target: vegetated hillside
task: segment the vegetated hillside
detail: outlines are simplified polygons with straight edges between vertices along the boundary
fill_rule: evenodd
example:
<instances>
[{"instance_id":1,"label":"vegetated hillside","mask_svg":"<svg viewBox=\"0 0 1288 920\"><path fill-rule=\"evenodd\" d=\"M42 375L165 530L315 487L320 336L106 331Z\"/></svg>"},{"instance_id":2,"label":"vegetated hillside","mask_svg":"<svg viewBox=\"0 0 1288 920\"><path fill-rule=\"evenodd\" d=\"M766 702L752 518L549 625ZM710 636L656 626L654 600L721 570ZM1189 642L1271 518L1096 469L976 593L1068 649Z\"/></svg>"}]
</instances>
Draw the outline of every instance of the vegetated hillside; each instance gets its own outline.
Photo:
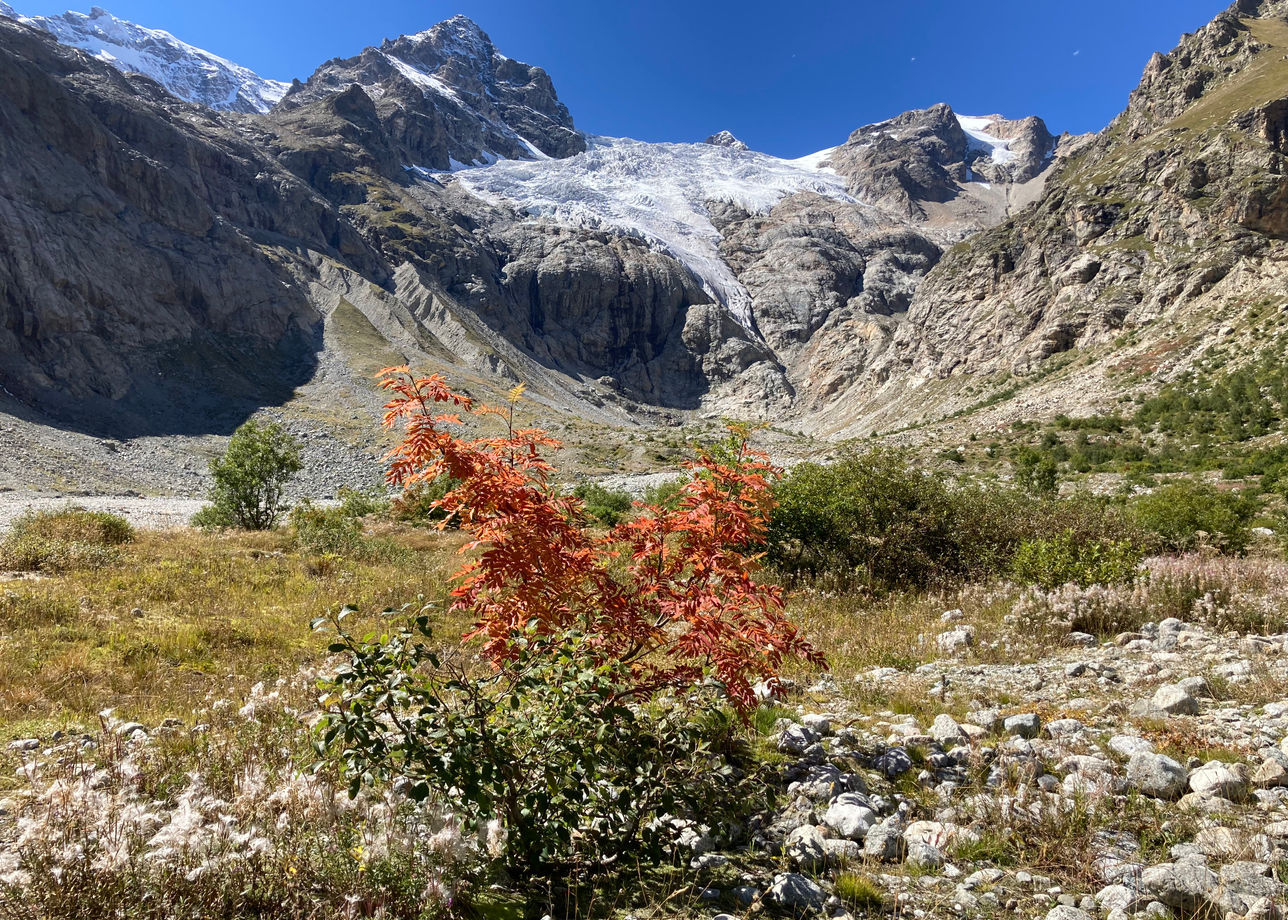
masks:
<instances>
[{"instance_id":1,"label":"vegetated hillside","mask_svg":"<svg viewBox=\"0 0 1288 920\"><path fill-rule=\"evenodd\" d=\"M1236 355L1251 356L1284 314L1283 266L1288 218L1285 132L1288 128L1288 7L1279 1L1238 3L1167 54L1154 54L1126 110L1090 145L1066 160L1034 207L954 247L920 287L885 362L864 385L886 381L882 397L865 404L855 395L856 431L896 427L1001 402L1001 407L976 417L982 429L994 420L1026 415L1040 417L1104 406L1170 379L1219 342Z\"/></svg>"}]
</instances>

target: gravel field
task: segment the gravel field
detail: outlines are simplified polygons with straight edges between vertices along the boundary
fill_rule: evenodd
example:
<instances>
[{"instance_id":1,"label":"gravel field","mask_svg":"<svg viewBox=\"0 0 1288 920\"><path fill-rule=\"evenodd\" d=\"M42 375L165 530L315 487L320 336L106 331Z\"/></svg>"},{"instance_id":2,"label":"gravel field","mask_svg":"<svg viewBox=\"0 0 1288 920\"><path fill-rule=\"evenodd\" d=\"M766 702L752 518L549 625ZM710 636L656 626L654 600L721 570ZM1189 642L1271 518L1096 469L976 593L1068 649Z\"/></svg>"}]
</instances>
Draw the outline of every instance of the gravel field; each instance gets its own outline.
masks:
<instances>
[{"instance_id":1,"label":"gravel field","mask_svg":"<svg viewBox=\"0 0 1288 920\"><path fill-rule=\"evenodd\" d=\"M49 492L11 491L0 493L0 533L6 532L14 519L28 511L39 511L57 508L70 504L79 505L95 511L105 511L122 516L137 528L164 529L183 526L204 503L201 499L165 497L115 496L86 496Z\"/></svg>"}]
</instances>

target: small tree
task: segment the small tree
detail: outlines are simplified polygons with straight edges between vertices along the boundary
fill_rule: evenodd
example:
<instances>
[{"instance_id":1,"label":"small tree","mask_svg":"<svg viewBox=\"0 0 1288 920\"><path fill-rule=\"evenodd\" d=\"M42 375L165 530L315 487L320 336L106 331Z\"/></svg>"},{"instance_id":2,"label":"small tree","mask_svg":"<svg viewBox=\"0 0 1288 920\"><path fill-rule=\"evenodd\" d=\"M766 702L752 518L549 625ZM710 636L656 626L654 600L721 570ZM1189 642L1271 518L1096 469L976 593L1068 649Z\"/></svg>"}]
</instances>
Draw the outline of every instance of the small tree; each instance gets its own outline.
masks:
<instances>
[{"instance_id":1,"label":"small tree","mask_svg":"<svg viewBox=\"0 0 1288 920\"><path fill-rule=\"evenodd\" d=\"M265 530L275 526L283 510L283 487L302 467L299 444L283 427L275 423L261 424L249 419L235 431L223 457L211 461L210 470L215 482L207 496L210 502L192 519L195 525L205 527L233 527L250 530Z\"/></svg>"}]
</instances>

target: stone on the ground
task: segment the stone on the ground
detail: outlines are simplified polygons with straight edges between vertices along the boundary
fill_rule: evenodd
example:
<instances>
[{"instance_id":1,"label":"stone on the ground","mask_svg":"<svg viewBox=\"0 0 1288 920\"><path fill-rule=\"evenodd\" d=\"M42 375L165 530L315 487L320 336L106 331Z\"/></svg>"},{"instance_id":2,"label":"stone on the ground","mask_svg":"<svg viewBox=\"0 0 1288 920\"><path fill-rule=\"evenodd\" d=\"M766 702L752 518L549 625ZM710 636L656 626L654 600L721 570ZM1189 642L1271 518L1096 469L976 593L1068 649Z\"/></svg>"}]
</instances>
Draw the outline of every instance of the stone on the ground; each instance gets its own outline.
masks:
<instances>
[{"instance_id":1,"label":"stone on the ground","mask_svg":"<svg viewBox=\"0 0 1288 920\"><path fill-rule=\"evenodd\" d=\"M1202 796L1223 798L1236 803L1247 798L1249 780L1248 771L1244 764L1230 764L1218 761L1210 761L1191 773L1189 777L1189 787L1196 793Z\"/></svg>"},{"instance_id":2,"label":"stone on the ground","mask_svg":"<svg viewBox=\"0 0 1288 920\"><path fill-rule=\"evenodd\" d=\"M802 910L821 910L827 899L822 889L810 879L797 873L784 873L776 876L767 893L767 899L773 903L786 908Z\"/></svg>"},{"instance_id":3,"label":"stone on the ground","mask_svg":"<svg viewBox=\"0 0 1288 920\"><path fill-rule=\"evenodd\" d=\"M837 797L829 806L823 817L823 823L845 839L861 841L876 821L878 816L868 805L868 799L856 793L846 793Z\"/></svg>"},{"instance_id":4,"label":"stone on the ground","mask_svg":"<svg viewBox=\"0 0 1288 920\"><path fill-rule=\"evenodd\" d=\"M1127 781L1129 788L1133 788L1150 797L1169 800L1179 798L1186 790L1189 777L1188 770L1181 764L1169 757L1155 753L1141 752L1132 755L1127 768Z\"/></svg>"},{"instance_id":5,"label":"stone on the ground","mask_svg":"<svg viewBox=\"0 0 1288 920\"><path fill-rule=\"evenodd\" d=\"M943 852L939 847L927 842L918 840L907 844L906 855L906 863L916 868L934 870L941 868L946 860Z\"/></svg>"},{"instance_id":6,"label":"stone on the ground","mask_svg":"<svg viewBox=\"0 0 1288 920\"><path fill-rule=\"evenodd\" d=\"M1026 713L1009 716L1003 722L1004 731L1008 734L1026 739L1033 739L1037 737L1041 728L1041 721L1039 715L1032 713Z\"/></svg>"},{"instance_id":7,"label":"stone on the ground","mask_svg":"<svg viewBox=\"0 0 1288 920\"><path fill-rule=\"evenodd\" d=\"M1181 862L1161 864L1145 869L1141 876L1143 890L1167 906L1186 913L1192 913L1204 907L1219 885L1219 878L1212 870L1199 863Z\"/></svg>"},{"instance_id":8,"label":"stone on the ground","mask_svg":"<svg viewBox=\"0 0 1288 920\"><path fill-rule=\"evenodd\" d=\"M784 849L787 855L796 866L806 872L815 872L821 870L826 862L826 854L823 837L816 827L809 825L804 825L792 831L785 840Z\"/></svg>"},{"instance_id":9,"label":"stone on the ground","mask_svg":"<svg viewBox=\"0 0 1288 920\"><path fill-rule=\"evenodd\" d=\"M958 722L946 713L937 716L931 726L929 732L929 736L946 748L958 744L968 741L966 734Z\"/></svg>"},{"instance_id":10,"label":"stone on the ground","mask_svg":"<svg viewBox=\"0 0 1288 920\"><path fill-rule=\"evenodd\" d=\"M794 724L781 733L777 747L780 752L795 754L802 754L812 745L818 742L819 738L818 734L804 725Z\"/></svg>"},{"instance_id":11,"label":"stone on the ground","mask_svg":"<svg viewBox=\"0 0 1288 920\"><path fill-rule=\"evenodd\" d=\"M1152 697L1151 703L1154 708L1170 715L1199 715L1198 703L1188 690L1178 685L1166 685L1159 688Z\"/></svg>"},{"instance_id":12,"label":"stone on the ground","mask_svg":"<svg viewBox=\"0 0 1288 920\"><path fill-rule=\"evenodd\" d=\"M825 737L831 734L831 720L829 716L822 714L813 713L802 716L801 722L805 727L814 732L819 736Z\"/></svg>"},{"instance_id":13,"label":"stone on the ground","mask_svg":"<svg viewBox=\"0 0 1288 920\"><path fill-rule=\"evenodd\" d=\"M1154 745L1146 739L1131 735L1115 735L1108 740L1107 745L1111 751L1125 757L1129 757L1138 753L1154 753Z\"/></svg>"},{"instance_id":14,"label":"stone on the ground","mask_svg":"<svg viewBox=\"0 0 1288 920\"><path fill-rule=\"evenodd\" d=\"M1093 916L1087 912L1079 908L1063 904L1059 904L1046 913L1046 920L1096 920Z\"/></svg>"},{"instance_id":15,"label":"stone on the ground","mask_svg":"<svg viewBox=\"0 0 1288 920\"><path fill-rule=\"evenodd\" d=\"M1251 779L1253 784L1259 788L1271 788L1288 786L1288 769L1277 760L1268 757L1254 772Z\"/></svg>"},{"instance_id":16,"label":"stone on the ground","mask_svg":"<svg viewBox=\"0 0 1288 920\"><path fill-rule=\"evenodd\" d=\"M942 652L955 653L962 651L974 645L975 639L975 629L968 625L960 625L952 629L942 633L936 639L937 645Z\"/></svg>"},{"instance_id":17,"label":"stone on the ground","mask_svg":"<svg viewBox=\"0 0 1288 920\"><path fill-rule=\"evenodd\" d=\"M902 748L895 747L877 757L873 763L874 767L882 772L891 779L896 778L911 769L913 765L911 758Z\"/></svg>"},{"instance_id":18,"label":"stone on the ground","mask_svg":"<svg viewBox=\"0 0 1288 920\"><path fill-rule=\"evenodd\" d=\"M863 852L865 857L883 862L895 862L901 860L903 856L905 845L900 828L884 823L871 827L865 835Z\"/></svg>"}]
</instances>

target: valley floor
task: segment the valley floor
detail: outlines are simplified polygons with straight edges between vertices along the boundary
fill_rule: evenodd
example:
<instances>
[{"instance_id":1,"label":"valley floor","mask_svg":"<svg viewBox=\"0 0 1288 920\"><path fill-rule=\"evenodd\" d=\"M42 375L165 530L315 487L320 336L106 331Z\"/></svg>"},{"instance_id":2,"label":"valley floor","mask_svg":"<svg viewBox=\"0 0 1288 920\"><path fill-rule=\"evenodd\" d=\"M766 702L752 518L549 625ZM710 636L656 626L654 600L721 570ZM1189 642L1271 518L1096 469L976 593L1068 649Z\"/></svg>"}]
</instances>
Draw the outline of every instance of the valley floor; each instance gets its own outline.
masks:
<instances>
[{"instance_id":1,"label":"valley floor","mask_svg":"<svg viewBox=\"0 0 1288 920\"><path fill-rule=\"evenodd\" d=\"M698 815L669 868L641 872L635 885L594 894L584 914L651 917L813 913L833 916L1113 918L1213 916L1273 919L1284 909L1288 837L1288 564L1273 558L1224 559L1195 556L1147 561L1150 577L1118 588L1021 589L1000 581L937 594L895 594L884 599L818 588L793 591L788 608L806 635L829 655L831 673L799 669L787 699L758 709L744 735L774 779L764 808L732 829ZM310 632L307 621L343 599L365 611L443 592L461 540L453 535L381 525L360 554L326 556L300 549L287 532L253 535L143 532L107 567L0 584L0 907L12 907L37 864L52 872L87 846L111 867L95 836L141 821L132 884L163 864L173 891L214 898L227 884L301 903L301 917L359 896L403 917L399 891L371 835L399 804L396 792L348 806L343 790L308 777L308 727L317 718L315 676L327 667L324 638ZM443 618L435 632L448 647L465 625ZM495 893L475 892L475 911L490 917ZM268 874L248 880L235 867L254 863ZM181 830L194 849L170 846ZM47 916L70 916L46 899ZM440 820L422 832L445 834Z\"/></svg>"}]
</instances>

